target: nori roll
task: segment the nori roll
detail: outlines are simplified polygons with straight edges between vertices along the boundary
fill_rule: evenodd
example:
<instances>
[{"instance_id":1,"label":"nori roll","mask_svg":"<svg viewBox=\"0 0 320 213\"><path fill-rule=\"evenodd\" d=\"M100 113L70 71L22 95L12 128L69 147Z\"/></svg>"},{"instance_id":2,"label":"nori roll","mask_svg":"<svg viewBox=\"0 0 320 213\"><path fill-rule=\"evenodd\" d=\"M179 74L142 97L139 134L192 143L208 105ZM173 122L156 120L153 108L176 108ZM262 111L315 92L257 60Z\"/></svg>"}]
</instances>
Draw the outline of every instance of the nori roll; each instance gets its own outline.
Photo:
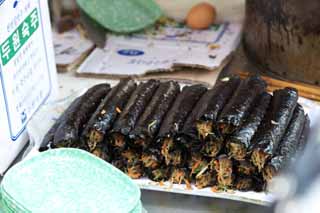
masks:
<instances>
[{"instance_id":1,"label":"nori roll","mask_svg":"<svg viewBox=\"0 0 320 213\"><path fill-rule=\"evenodd\" d=\"M111 135L109 140L112 145L120 149L124 149L126 144L127 137L134 127L139 118L143 113L154 94L159 85L159 81L154 80L150 80L140 84L131 96L126 106L119 116L115 122L111 131L110 132Z\"/></svg>"},{"instance_id":2,"label":"nori roll","mask_svg":"<svg viewBox=\"0 0 320 213\"><path fill-rule=\"evenodd\" d=\"M91 153L96 156L108 162L110 162L112 158L111 159L111 154L107 144L103 143L100 143L100 144L96 146L96 147Z\"/></svg>"},{"instance_id":3,"label":"nori roll","mask_svg":"<svg viewBox=\"0 0 320 213\"><path fill-rule=\"evenodd\" d=\"M173 81L168 81L160 84L149 104L140 118L135 127L133 131L129 134L130 139L130 143L132 147L137 147L145 149L151 142L156 136L160 128L162 122L166 114L172 105L180 91L180 87L178 83Z\"/></svg>"},{"instance_id":4,"label":"nori roll","mask_svg":"<svg viewBox=\"0 0 320 213\"><path fill-rule=\"evenodd\" d=\"M88 124L82 134L82 139L88 146L90 151L94 150L97 145L98 144L104 141L106 133L109 131L112 126L118 115L122 110L136 87L136 83L132 80L126 80L121 80L117 86L113 87L109 93L104 99L89 121Z\"/></svg>"},{"instance_id":5,"label":"nori roll","mask_svg":"<svg viewBox=\"0 0 320 213\"><path fill-rule=\"evenodd\" d=\"M179 144L175 143L175 137L181 130L187 117L194 107L197 102L205 91L208 90L204 86L200 85L195 85L191 86L185 86L182 91L177 97L172 107L168 112L165 118L162 123L156 140L157 146L161 146L161 152L165 159L166 164L169 165L172 163L177 166L182 164L181 160L183 159L181 151L182 147L179 146Z\"/></svg>"},{"instance_id":6,"label":"nori roll","mask_svg":"<svg viewBox=\"0 0 320 213\"><path fill-rule=\"evenodd\" d=\"M246 160L237 161L236 170L238 171L236 171L238 175L243 176L252 176L256 174L257 174L257 170L256 168L249 160L245 159Z\"/></svg>"},{"instance_id":7,"label":"nori roll","mask_svg":"<svg viewBox=\"0 0 320 213\"><path fill-rule=\"evenodd\" d=\"M255 136L252 143L252 152L251 159L254 165L261 171L263 168L267 160L271 158L275 153L278 147L280 142L284 135L291 119L293 113L297 104L298 97L298 93L296 89L290 88L283 89L274 91L271 101L270 107Z\"/></svg>"},{"instance_id":8,"label":"nori roll","mask_svg":"<svg viewBox=\"0 0 320 213\"><path fill-rule=\"evenodd\" d=\"M251 110L250 114L242 126L238 130L228 137L227 142L228 155L232 157L237 160L243 160L247 155L248 150L251 144L251 141L258 128L264 117L269 106L270 101L272 96L265 92L258 97L253 109Z\"/></svg>"},{"instance_id":9,"label":"nori roll","mask_svg":"<svg viewBox=\"0 0 320 213\"><path fill-rule=\"evenodd\" d=\"M253 76L241 82L240 86L239 86L231 99L228 103L224 108L219 117L219 129L223 135L230 134L239 128L248 114L250 110L255 99L266 90L266 83L258 76Z\"/></svg>"},{"instance_id":10,"label":"nori roll","mask_svg":"<svg viewBox=\"0 0 320 213\"><path fill-rule=\"evenodd\" d=\"M142 162L138 162L136 163L128 164L125 170L125 173L130 177L133 179L138 179L144 175L143 167L141 163Z\"/></svg>"},{"instance_id":11,"label":"nori roll","mask_svg":"<svg viewBox=\"0 0 320 213\"><path fill-rule=\"evenodd\" d=\"M52 148L52 144L54 140L54 136L56 131L60 125L62 121L63 121L68 118L67 117L69 112L75 111L75 110L78 106L78 102L81 100L79 96L78 98L75 99L69 106L60 116L46 134L40 146L40 147L39 151L42 152Z\"/></svg>"},{"instance_id":12,"label":"nori roll","mask_svg":"<svg viewBox=\"0 0 320 213\"><path fill-rule=\"evenodd\" d=\"M95 86L94 86L88 90L85 94L81 96L76 107L73 108L73 110L68 110L66 117L60 121L60 124L56 131L54 135L54 139L52 145L54 147L68 147L83 148L84 145L80 145L80 136L82 132L84 127L87 123L90 118L91 114L95 111L102 100L107 94L110 90L110 86L107 84L100 84Z\"/></svg>"},{"instance_id":13,"label":"nori roll","mask_svg":"<svg viewBox=\"0 0 320 213\"><path fill-rule=\"evenodd\" d=\"M240 191L246 192L254 189L254 182L253 178L249 176L243 177L244 176L240 176L236 178L235 182L234 186L235 184L235 189L239 190Z\"/></svg>"},{"instance_id":14,"label":"nori roll","mask_svg":"<svg viewBox=\"0 0 320 213\"><path fill-rule=\"evenodd\" d=\"M305 115L302 106L298 104L296 107L289 125L284 136L281 141L277 150L276 154L272 158L266 165L263 171L263 178L267 181L271 180L273 176L274 176L283 168L288 164L297 151L301 135L304 127L305 119Z\"/></svg>"},{"instance_id":15,"label":"nori roll","mask_svg":"<svg viewBox=\"0 0 320 213\"><path fill-rule=\"evenodd\" d=\"M134 179L137 179L144 175L142 163L140 159L141 159L141 154L139 151L132 149L127 149L121 153L121 155L124 161L126 166L125 165L124 171L128 176Z\"/></svg>"},{"instance_id":16,"label":"nori roll","mask_svg":"<svg viewBox=\"0 0 320 213\"><path fill-rule=\"evenodd\" d=\"M165 181L169 180L170 176L170 168L168 167L159 167L161 168L153 169L148 169L146 172L147 175L149 179L151 179L153 181L158 182Z\"/></svg>"},{"instance_id":17,"label":"nori roll","mask_svg":"<svg viewBox=\"0 0 320 213\"><path fill-rule=\"evenodd\" d=\"M215 185L217 180L216 172L209 167L205 168L198 173L195 177L195 184L198 189L200 189L211 186Z\"/></svg>"},{"instance_id":18,"label":"nori roll","mask_svg":"<svg viewBox=\"0 0 320 213\"><path fill-rule=\"evenodd\" d=\"M203 142L201 144L201 152L204 156L211 157L216 157L222 149L225 143L223 136L220 133L220 132L214 129L209 135L207 135Z\"/></svg>"},{"instance_id":19,"label":"nori roll","mask_svg":"<svg viewBox=\"0 0 320 213\"><path fill-rule=\"evenodd\" d=\"M178 142L188 148L197 144L198 144L201 149L200 141L204 141L205 146L202 148L202 152L207 156L211 157L215 157L218 153L222 147L223 141L222 135L217 131L217 119L223 108L227 102L232 96L234 91L238 86L240 82L239 77L233 77L227 77L220 80L217 83L214 87L203 94L201 98L196 105L191 113L188 117L182 129L176 139Z\"/></svg>"},{"instance_id":20,"label":"nori roll","mask_svg":"<svg viewBox=\"0 0 320 213\"><path fill-rule=\"evenodd\" d=\"M150 169L155 169L160 167L163 161L163 157L161 154L161 150L156 148L150 148L149 146L148 150L146 150L142 153L141 160L143 164L144 167Z\"/></svg>"},{"instance_id":21,"label":"nori roll","mask_svg":"<svg viewBox=\"0 0 320 213\"><path fill-rule=\"evenodd\" d=\"M209 134L213 134L214 130L218 129L217 123L218 117L226 104L232 96L240 83L240 78L236 76L232 77L228 77L218 80L213 88L207 91L202 97L195 108L197 112L196 118L196 126L199 138L199 139L204 140Z\"/></svg>"},{"instance_id":22,"label":"nori roll","mask_svg":"<svg viewBox=\"0 0 320 213\"><path fill-rule=\"evenodd\" d=\"M191 183L190 171L186 168L172 168L171 173L171 175L169 179L171 183L177 184L181 184L186 183L184 184L190 185Z\"/></svg>"}]
</instances>

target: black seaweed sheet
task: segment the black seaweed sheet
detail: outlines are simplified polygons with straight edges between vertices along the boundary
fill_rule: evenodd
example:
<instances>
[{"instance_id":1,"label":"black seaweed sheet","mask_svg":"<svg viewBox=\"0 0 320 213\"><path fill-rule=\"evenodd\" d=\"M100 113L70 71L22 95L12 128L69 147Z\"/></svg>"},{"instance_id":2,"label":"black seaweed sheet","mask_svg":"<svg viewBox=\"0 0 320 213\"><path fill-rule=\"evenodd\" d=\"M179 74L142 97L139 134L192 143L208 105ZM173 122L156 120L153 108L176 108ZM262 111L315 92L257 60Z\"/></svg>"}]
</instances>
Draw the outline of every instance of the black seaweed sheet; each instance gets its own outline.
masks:
<instances>
[{"instance_id":1,"label":"black seaweed sheet","mask_svg":"<svg viewBox=\"0 0 320 213\"><path fill-rule=\"evenodd\" d=\"M112 89L104 99L89 121L81 137L82 139L88 146L90 151L94 150L97 144L102 142L105 138L105 134L109 131L112 126L118 115L124 107L136 87L136 83L132 80L125 79L120 81L118 85L112 88Z\"/></svg>"},{"instance_id":2,"label":"black seaweed sheet","mask_svg":"<svg viewBox=\"0 0 320 213\"><path fill-rule=\"evenodd\" d=\"M175 143L174 137L180 132L183 126L185 121L197 102L203 94L207 89L201 85L195 85L191 86L185 86L182 91L177 97L172 107L168 112L165 118L162 123L157 137L155 146L160 147L162 155L165 157L165 161L168 166L172 164L176 166L180 165L182 166L186 161L187 155L186 157L187 152L181 147L179 143Z\"/></svg>"},{"instance_id":3,"label":"black seaweed sheet","mask_svg":"<svg viewBox=\"0 0 320 213\"><path fill-rule=\"evenodd\" d=\"M288 127L277 149L276 154L272 158L267 164L263 172L263 176L265 180L269 180L277 173L288 164L297 151L299 144L300 138L302 134L304 126L305 120L305 116L304 111L302 106L298 104L295 109Z\"/></svg>"},{"instance_id":4,"label":"black seaweed sheet","mask_svg":"<svg viewBox=\"0 0 320 213\"><path fill-rule=\"evenodd\" d=\"M148 104L152 98L155 92L159 85L159 81L154 80L150 80L140 84L131 96L126 106L119 116L115 122L111 131L110 130L111 136L110 142L115 146L125 145L125 143L121 143L126 140L126 136L132 131L136 123L146 108ZM117 141L122 140L119 142Z\"/></svg>"},{"instance_id":5,"label":"black seaweed sheet","mask_svg":"<svg viewBox=\"0 0 320 213\"><path fill-rule=\"evenodd\" d=\"M194 142L199 142L199 136L196 123L201 120L206 121L210 121L210 123L214 123L217 117L224 106L226 102L232 95L234 91L239 84L240 80L239 77L228 77L218 81L216 85L213 89L207 91L201 98L196 105L191 113L188 117L182 129L182 130L176 140L188 147Z\"/></svg>"},{"instance_id":6,"label":"black seaweed sheet","mask_svg":"<svg viewBox=\"0 0 320 213\"><path fill-rule=\"evenodd\" d=\"M299 142L298 146L298 150L299 152L303 152L305 148L307 143L310 130L310 119L308 115L306 113L305 117L304 126Z\"/></svg>"},{"instance_id":7,"label":"black seaweed sheet","mask_svg":"<svg viewBox=\"0 0 320 213\"><path fill-rule=\"evenodd\" d=\"M265 164L266 160L270 159L275 153L278 147L281 140L285 133L291 119L294 111L297 104L298 97L298 93L296 89L290 88L283 89L274 91L270 106L266 115L253 139L252 146L253 146L251 158L254 165L258 167L259 171L261 171Z\"/></svg>"},{"instance_id":8,"label":"black seaweed sheet","mask_svg":"<svg viewBox=\"0 0 320 213\"><path fill-rule=\"evenodd\" d=\"M257 97L266 90L266 84L261 78L257 76L253 76L246 79L246 80L242 81L240 85L229 102L224 108L219 117L219 128L222 134L230 134L239 128L248 114L256 97Z\"/></svg>"},{"instance_id":9,"label":"black seaweed sheet","mask_svg":"<svg viewBox=\"0 0 320 213\"><path fill-rule=\"evenodd\" d=\"M62 114L45 135L40 147L39 151L42 152L52 148L52 143L54 140L54 136L56 131L60 125L62 121L63 121L68 118L67 117L69 113L70 112L74 111L78 106L78 102L80 101L80 97L79 97L75 99L70 105Z\"/></svg>"},{"instance_id":10,"label":"black seaweed sheet","mask_svg":"<svg viewBox=\"0 0 320 213\"><path fill-rule=\"evenodd\" d=\"M84 148L84 145L81 145L79 139L84 127L87 123L90 118L91 114L95 111L102 100L107 94L110 90L110 85L106 84L100 84L95 86L94 86L88 90L85 94L81 96L76 107L72 110L69 109L65 119L61 120L60 124L56 131L54 135L54 140L52 144L53 147L69 147Z\"/></svg>"},{"instance_id":11,"label":"black seaweed sheet","mask_svg":"<svg viewBox=\"0 0 320 213\"><path fill-rule=\"evenodd\" d=\"M197 112L195 117L196 117L197 128L199 139L205 139L209 134L214 132L214 130L218 130L217 121L220 114L223 109L234 93L234 92L238 87L241 81L239 77L236 76L232 77L228 77L218 80L213 88L209 90L203 95L201 99L198 103L196 108L195 108Z\"/></svg>"},{"instance_id":12,"label":"black seaweed sheet","mask_svg":"<svg viewBox=\"0 0 320 213\"><path fill-rule=\"evenodd\" d=\"M256 100L252 110L251 110L250 114L242 126L238 130L228 137L227 142L227 148L229 152L229 156L231 156L237 160L243 160L246 156L249 148L251 144L252 139L263 119L266 113L269 106L270 102L272 96L266 92L264 92Z\"/></svg>"},{"instance_id":13,"label":"black seaweed sheet","mask_svg":"<svg viewBox=\"0 0 320 213\"><path fill-rule=\"evenodd\" d=\"M157 134L164 118L168 110L169 110L180 91L180 87L178 83L173 81L169 81L164 83L161 83L154 95L151 101L140 118L135 127L133 131L129 134L131 141L131 146L135 147L144 148L148 147L151 142Z\"/></svg>"},{"instance_id":14,"label":"black seaweed sheet","mask_svg":"<svg viewBox=\"0 0 320 213\"><path fill-rule=\"evenodd\" d=\"M174 137L178 132L182 130L184 124L189 114L193 109L195 105L201 97L207 90L203 85L198 84L198 85L189 86L185 86L182 91L177 97L172 107L167 114L161 125L157 139L160 140L164 138Z\"/></svg>"}]
</instances>

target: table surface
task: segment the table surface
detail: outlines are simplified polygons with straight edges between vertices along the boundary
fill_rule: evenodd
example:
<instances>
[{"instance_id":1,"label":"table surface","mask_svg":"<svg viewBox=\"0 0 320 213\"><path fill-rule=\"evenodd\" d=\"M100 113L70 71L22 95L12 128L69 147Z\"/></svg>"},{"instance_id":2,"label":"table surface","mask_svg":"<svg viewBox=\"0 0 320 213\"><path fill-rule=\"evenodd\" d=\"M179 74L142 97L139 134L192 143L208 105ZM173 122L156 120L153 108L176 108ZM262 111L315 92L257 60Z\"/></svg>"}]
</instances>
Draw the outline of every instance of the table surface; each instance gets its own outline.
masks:
<instances>
[{"instance_id":1,"label":"table surface","mask_svg":"<svg viewBox=\"0 0 320 213\"><path fill-rule=\"evenodd\" d=\"M228 213L235 212L239 213L252 212L266 212L269 210L265 207L259 206L240 202L218 199L195 196L176 194L161 192L150 191L142 190L142 201L145 208L148 212L157 213L164 213L168 212L173 213L189 213L193 212L202 213L210 212L217 213ZM107 81L109 83L116 83L117 81L112 80L76 77L74 73L70 72L68 73L62 73L58 74L59 88L59 98L63 98L71 94L75 91L92 86L92 85Z\"/></svg>"}]
</instances>

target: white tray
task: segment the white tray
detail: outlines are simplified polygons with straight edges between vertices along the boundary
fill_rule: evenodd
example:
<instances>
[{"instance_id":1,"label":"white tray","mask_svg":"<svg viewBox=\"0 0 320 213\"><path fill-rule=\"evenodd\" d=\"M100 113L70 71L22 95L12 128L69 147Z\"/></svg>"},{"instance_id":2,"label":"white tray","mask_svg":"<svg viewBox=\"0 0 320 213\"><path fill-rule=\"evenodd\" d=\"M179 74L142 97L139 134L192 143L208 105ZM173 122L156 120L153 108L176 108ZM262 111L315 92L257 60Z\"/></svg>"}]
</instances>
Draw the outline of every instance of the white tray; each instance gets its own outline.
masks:
<instances>
[{"instance_id":1,"label":"white tray","mask_svg":"<svg viewBox=\"0 0 320 213\"><path fill-rule=\"evenodd\" d=\"M224 192L215 192L211 191L211 188L197 189L193 184L191 190L187 188L185 184L172 184L166 181L163 185L152 181L146 178L142 178L134 181L141 189L173 193L186 194L191 195L226 199L239 201L261 205L269 205L275 200L275 195L271 193L243 192L236 191ZM27 150L24 157L29 158L37 154L43 137L59 116L74 99L82 94L86 89L75 93L71 96L59 101L48 104L39 110L37 113L29 123L27 128L30 138L30 146ZM300 98L298 103L302 104L305 110L309 114L311 121L311 131L315 131L313 127L320 118L320 104L304 98Z\"/></svg>"}]
</instances>

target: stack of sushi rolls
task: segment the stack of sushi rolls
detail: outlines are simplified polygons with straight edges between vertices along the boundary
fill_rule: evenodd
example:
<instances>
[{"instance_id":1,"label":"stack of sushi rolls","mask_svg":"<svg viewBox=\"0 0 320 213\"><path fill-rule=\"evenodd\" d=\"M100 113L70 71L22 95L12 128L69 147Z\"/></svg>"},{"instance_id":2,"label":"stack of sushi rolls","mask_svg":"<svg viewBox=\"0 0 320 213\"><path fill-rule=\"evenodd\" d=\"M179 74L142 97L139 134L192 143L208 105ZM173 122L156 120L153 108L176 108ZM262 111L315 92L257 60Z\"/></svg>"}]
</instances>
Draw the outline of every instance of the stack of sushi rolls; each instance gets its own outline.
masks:
<instances>
[{"instance_id":1,"label":"stack of sushi rolls","mask_svg":"<svg viewBox=\"0 0 320 213\"><path fill-rule=\"evenodd\" d=\"M310 127L310 121L302 106L298 102L298 91L293 88L285 88L276 90L271 94L267 92L267 84L258 76L251 76L245 79L234 75L217 80L212 89L200 84L182 86L174 81L161 82L157 80L150 80L138 83L130 79L121 80L116 86L112 87L107 84L102 84L92 87L82 96L74 100L48 132L39 151L56 148L67 147L83 149L111 163L134 179L145 177L157 182L166 181L176 184L186 184L191 187L192 182L197 188L212 187L216 190L233 189L243 191L263 191L270 180L295 160L297 153L302 152L306 143Z\"/></svg>"}]
</instances>

